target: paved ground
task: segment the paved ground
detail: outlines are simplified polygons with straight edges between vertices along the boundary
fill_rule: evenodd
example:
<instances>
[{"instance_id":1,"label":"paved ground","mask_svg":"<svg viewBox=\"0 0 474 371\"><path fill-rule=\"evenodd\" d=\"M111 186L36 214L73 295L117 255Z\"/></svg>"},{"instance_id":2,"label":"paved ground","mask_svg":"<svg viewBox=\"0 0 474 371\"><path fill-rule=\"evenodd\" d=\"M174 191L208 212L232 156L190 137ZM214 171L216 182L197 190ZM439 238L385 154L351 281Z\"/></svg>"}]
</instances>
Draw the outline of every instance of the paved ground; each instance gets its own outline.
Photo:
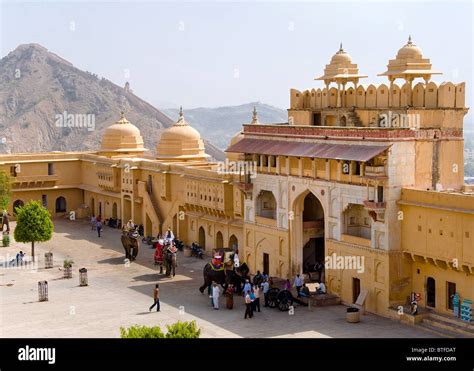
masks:
<instances>
[{"instance_id":1,"label":"paved ground","mask_svg":"<svg viewBox=\"0 0 474 371\"><path fill-rule=\"evenodd\" d=\"M222 297L220 311L212 310L208 296L200 293L198 289L202 281L202 269L206 261L179 255L177 275L173 280L158 275L152 261L153 249L143 244L137 261L128 266L124 265L124 254L119 240L120 232L106 227L102 237L98 238L87 222L56 220L53 240L35 247L39 258L38 269L7 268L0 264L0 337L119 337L119 327L136 324L161 326L181 320L196 320L202 331L203 337L433 337L429 332L373 315L365 315L357 325L345 322L345 306L315 308L313 312L303 307L296 306L294 315L267 308L250 320L243 320L244 305L240 296L234 299L234 310L227 310ZM155 283L161 283L161 313L149 312L148 308L152 302L151 295ZM13 242L10 248L0 248L0 255L4 260L9 253L11 260L20 249L30 254L30 246ZM49 282L49 302L38 302L37 283L41 279ZM75 261L73 279L63 279L62 262L66 257ZM82 266L88 269L89 287L79 287L78 271ZM47 250L54 253L54 269L44 269L44 254Z\"/></svg>"}]
</instances>

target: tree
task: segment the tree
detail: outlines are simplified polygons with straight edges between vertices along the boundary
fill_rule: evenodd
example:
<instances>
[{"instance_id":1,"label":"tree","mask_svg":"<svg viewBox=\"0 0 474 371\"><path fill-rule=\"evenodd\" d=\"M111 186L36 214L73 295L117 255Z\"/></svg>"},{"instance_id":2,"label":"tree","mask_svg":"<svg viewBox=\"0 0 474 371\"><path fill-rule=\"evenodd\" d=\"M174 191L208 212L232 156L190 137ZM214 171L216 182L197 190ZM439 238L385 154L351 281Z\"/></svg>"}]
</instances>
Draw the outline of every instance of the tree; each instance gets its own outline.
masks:
<instances>
[{"instance_id":1,"label":"tree","mask_svg":"<svg viewBox=\"0 0 474 371\"><path fill-rule=\"evenodd\" d=\"M122 327L120 329L121 338L199 338L201 330L197 326L195 321L189 322L183 322L179 321L171 325L166 325L168 331L165 336L159 326L151 327L136 325L130 327L126 329Z\"/></svg>"},{"instance_id":2,"label":"tree","mask_svg":"<svg viewBox=\"0 0 474 371\"><path fill-rule=\"evenodd\" d=\"M35 260L34 247L35 242L44 242L51 239L54 227L48 210L44 208L39 201L30 201L25 205L16 209L17 217L17 223L14 232L14 237L16 241L25 243L30 242L32 243L31 253L33 261Z\"/></svg>"},{"instance_id":3,"label":"tree","mask_svg":"<svg viewBox=\"0 0 474 371\"><path fill-rule=\"evenodd\" d=\"M1 170L0 171L0 210L6 210L10 202L11 194L11 182L10 178L5 171Z\"/></svg>"},{"instance_id":4,"label":"tree","mask_svg":"<svg viewBox=\"0 0 474 371\"><path fill-rule=\"evenodd\" d=\"M121 338L164 338L164 334L159 326L151 327L136 325L130 327L126 329L122 327L120 329Z\"/></svg>"}]
</instances>

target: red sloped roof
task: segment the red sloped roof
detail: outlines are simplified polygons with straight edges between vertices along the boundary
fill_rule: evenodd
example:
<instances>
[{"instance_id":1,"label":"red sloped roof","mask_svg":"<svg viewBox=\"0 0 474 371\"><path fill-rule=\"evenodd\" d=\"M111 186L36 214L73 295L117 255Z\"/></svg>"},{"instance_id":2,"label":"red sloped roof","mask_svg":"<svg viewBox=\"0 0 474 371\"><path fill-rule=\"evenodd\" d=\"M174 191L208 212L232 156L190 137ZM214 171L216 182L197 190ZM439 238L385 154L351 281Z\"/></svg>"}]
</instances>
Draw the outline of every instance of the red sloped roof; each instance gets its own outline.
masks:
<instances>
[{"instance_id":1,"label":"red sloped roof","mask_svg":"<svg viewBox=\"0 0 474 371\"><path fill-rule=\"evenodd\" d=\"M361 145L343 144L315 143L264 139L244 138L228 148L226 152L272 155L316 158L360 161L364 162L369 160L381 153L390 147L390 145Z\"/></svg>"}]
</instances>

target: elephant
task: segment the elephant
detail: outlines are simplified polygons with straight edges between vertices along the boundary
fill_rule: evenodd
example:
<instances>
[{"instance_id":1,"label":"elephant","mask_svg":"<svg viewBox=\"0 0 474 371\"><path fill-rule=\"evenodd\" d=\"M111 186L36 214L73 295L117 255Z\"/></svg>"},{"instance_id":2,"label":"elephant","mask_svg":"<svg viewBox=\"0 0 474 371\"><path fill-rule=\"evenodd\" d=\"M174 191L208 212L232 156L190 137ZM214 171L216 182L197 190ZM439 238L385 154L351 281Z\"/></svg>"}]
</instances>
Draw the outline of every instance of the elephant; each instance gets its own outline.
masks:
<instances>
[{"instance_id":1,"label":"elephant","mask_svg":"<svg viewBox=\"0 0 474 371\"><path fill-rule=\"evenodd\" d=\"M203 275L204 281L203 285L199 289L202 294L204 291L213 281L221 285L226 289L228 284L232 283L236 289L236 292L240 294L242 291L242 284L248 276L249 270L248 266L244 263L241 264L239 268L216 270L212 269L211 263L207 263L203 270Z\"/></svg>"},{"instance_id":2,"label":"elephant","mask_svg":"<svg viewBox=\"0 0 474 371\"><path fill-rule=\"evenodd\" d=\"M135 260L138 254L139 246L139 240L137 236L137 238L132 234L124 231L121 237L121 241L125 251L126 259L128 259L131 261Z\"/></svg>"},{"instance_id":3,"label":"elephant","mask_svg":"<svg viewBox=\"0 0 474 371\"><path fill-rule=\"evenodd\" d=\"M177 255L175 247L172 252L171 250L170 252L170 247L168 247L164 249L163 254L163 262L165 266L166 272L166 274L168 277L172 275L174 277L176 273L177 261Z\"/></svg>"}]
</instances>

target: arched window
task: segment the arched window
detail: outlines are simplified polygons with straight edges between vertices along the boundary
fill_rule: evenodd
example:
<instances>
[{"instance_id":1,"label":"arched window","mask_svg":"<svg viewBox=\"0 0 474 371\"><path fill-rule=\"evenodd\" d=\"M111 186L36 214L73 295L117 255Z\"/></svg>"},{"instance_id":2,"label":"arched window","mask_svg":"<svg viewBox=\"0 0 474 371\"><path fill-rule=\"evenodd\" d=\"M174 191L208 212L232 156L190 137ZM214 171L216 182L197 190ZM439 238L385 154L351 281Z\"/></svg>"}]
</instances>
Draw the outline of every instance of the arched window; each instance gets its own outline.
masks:
<instances>
[{"instance_id":1,"label":"arched window","mask_svg":"<svg viewBox=\"0 0 474 371\"><path fill-rule=\"evenodd\" d=\"M216 248L219 249L223 248L223 236L221 232L219 230L216 235Z\"/></svg>"},{"instance_id":2,"label":"arched window","mask_svg":"<svg viewBox=\"0 0 474 371\"><path fill-rule=\"evenodd\" d=\"M234 249L238 249L238 240L236 236L235 235L231 235L231 237L229 239L229 247Z\"/></svg>"},{"instance_id":3,"label":"arched window","mask_svg":"<svg viewBox=\"0 0 474 371\"><path fill-rule=\"evenodd\" d=\"M276 211L277 205L275 197L271 191L262 190L258 196L256 201L257 205L257 214L258 216L272 219L276 219Z\"/></svg>"}]
</instances>

